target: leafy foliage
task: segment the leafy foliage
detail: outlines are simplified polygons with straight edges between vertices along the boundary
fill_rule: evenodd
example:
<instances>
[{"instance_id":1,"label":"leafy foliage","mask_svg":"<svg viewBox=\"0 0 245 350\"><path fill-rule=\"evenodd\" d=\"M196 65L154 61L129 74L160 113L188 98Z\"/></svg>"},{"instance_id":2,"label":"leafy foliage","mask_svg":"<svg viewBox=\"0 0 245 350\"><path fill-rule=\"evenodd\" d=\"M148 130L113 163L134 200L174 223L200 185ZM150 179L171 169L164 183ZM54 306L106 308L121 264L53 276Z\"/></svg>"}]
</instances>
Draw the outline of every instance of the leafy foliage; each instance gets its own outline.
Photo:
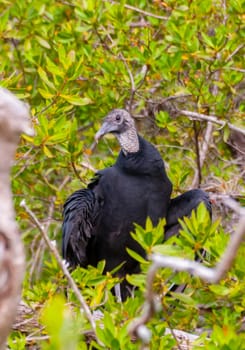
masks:
<instances>
[{"instance_id":1,"label":"leafy foliage","mask_svg":"<svg viewBox=\"0 0 245 350\"><path fill-rule=\"evenodd\" d=\"M164 158L176 195L191 186L197 159L195 139L203 143L207 123L191 120L179 111L186 110L217 116L218 120L242 126L244 119L244 4L243 0L216 1L206 0L152 1L141 0L135 8L135 1L112 2L99 0L73 1L0 0L1 84L30 103L36 137L23 136L17 154L12 176L12 181L17 217L26 247L27 269L22 298L33 310L44 330L40 327L39 334L45 337L38 340L25 332L13 332L9 340L10 349L24 349L36 342L41 349L84 349L93 347L99 349L138 349L140 344L131 341L127 333L127 325L140 313L144 298L145 276L149 263L129 250L132 256L141 262L142 274L127 277L137 288L133 298L119 305L112 293L112 288L118 281L114 273L103 275L103 261L96 268L78 269L72 273L91 310L102 309L104 319L97 322L96 334L103 346L84 336L90 328L85 316L81 315L77 301L61 272L55 259L50 255L38 230L20 205L20 201L24 198L51 238L60 244L60 229L62 206L68 194L86 184L95 170L113 163L119 148L115 140L101 142L93 153L90 148L101 118L112 108L128 106L135 114L140 132L158 147ZM167 269L159 272L153 286L161 297L162 310L149 324L152 334L151 349L173 348L177 341L170 335L165 334L165 329L174 327L192 332L199 328L203 334L199 341L209 349L243 349L244 334L240 331L244 325L244 244L229 275L218 285L208 285L184 273L175 273ZM202 207L198 212L182 222L182 230L179 237L173 238L163 245L161 239L164 222L154 229L148 220L145 229L137 227L133 235L149 254L155 252L192 258L200 255L203 248L207 253L203 262L212 267L219 259L228 241L225 216L210 224ZM238 161L232 160L233 154L227 144L231 131L228 125L221 129L214 126L202 172L202 181L215 192L244 196L244 183ZM172 283L187 283L185 294L166 293ZM210 339L205 335L211 330Z\"/></svg>"}]
</instances>

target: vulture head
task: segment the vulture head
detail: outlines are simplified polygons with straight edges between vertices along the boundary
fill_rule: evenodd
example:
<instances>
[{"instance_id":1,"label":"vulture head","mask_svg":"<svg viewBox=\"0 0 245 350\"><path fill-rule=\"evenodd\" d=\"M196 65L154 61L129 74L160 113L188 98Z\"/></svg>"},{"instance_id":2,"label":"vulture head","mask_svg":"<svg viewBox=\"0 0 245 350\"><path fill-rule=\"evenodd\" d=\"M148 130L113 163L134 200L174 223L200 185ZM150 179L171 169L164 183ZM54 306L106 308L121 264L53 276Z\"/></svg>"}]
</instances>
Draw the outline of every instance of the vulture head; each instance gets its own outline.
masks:
<instances>
[{"instance_id":1,"label":"vulture head","mask_svg":"<svg viewBox=\"0 0 245 350\"><path fill-rule=\"evenodd\" d=\"M109 133L111 133L116 136L119 142L124 153L125 154L137 152L139 149L139 141L137 132L134 121L130 114L126 110L122 109L113 109L104 119L102 125L99 131L96 133L95 137L96 143L103 136Z\"/></svg>"}]
</instances>

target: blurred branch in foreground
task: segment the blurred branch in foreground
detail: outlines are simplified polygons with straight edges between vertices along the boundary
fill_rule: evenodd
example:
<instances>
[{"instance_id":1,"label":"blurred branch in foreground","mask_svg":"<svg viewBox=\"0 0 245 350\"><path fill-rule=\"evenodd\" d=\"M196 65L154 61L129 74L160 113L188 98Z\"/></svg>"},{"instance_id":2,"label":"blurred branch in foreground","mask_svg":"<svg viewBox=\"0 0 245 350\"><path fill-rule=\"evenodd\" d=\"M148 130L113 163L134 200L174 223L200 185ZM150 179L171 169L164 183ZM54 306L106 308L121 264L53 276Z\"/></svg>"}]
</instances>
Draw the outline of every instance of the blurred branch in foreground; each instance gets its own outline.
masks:
<instances>
[{"instance_id":1,"label":"blurred branch in foreground","mask_svg":"<svg viewBox=\"0 0 245 350\"><path fill-rule=\"evenodd\" d=\"M25 133L31 135L33 132L30 126L29 111L28 107L7 90L0 88L0 350L5 349L5 343L12 324L15 317L21 293L21 286L24 273L25 261L24 250L15 220L15 212L13 207L10 177L10 172L13 162L17 145L19 141L20 134Z\"/></svg>"},{"instance_id":2,"label":"blurred branch in foreground","mask_svg":"<svg viewBox=\"0 0 245 350\"><path fill-rule=\"evenodd\" d=\"M188 272L192 275L197 276L209 283L215 284L219 282L226 274L231 267L240 246L244 239L245 233L245 208L243 208L235 201L228 197L224 199L224 204L239 214L240 218L235 232L231 237L230 241L219 263L213 268L208 268L197 262L177 257L165 256L158 254L154 254L149 258L152 260L152 264L148 272L146 283L147 287L143 314L132 322L129 328L130 334L140 339L144 343L148 343L151 336L149 330L145 325L151 318L158 309L158 305L156 301L156 297L153 290L153 282L156 274L159 268L167 267L177 271L184 271Z\"/></svg>"}]
</instances>

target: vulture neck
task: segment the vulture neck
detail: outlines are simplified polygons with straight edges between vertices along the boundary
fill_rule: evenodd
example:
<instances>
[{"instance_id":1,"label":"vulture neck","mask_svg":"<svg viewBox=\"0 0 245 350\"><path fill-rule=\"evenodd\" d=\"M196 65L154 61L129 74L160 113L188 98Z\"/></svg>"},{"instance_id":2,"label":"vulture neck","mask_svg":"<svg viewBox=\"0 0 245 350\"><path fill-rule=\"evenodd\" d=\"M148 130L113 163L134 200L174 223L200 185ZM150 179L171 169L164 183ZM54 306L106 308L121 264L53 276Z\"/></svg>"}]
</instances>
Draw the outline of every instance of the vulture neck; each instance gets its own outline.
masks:
<instances>
[{"instance_id":1,"label":"vulture neck","mask_svg":"<svg viewBox=\"0 0 245 350\"><path fill-rule=\"evenodd\" d=\"M131 128L126 131L119 134L117 134L117 137L123 152L126 155L130 153L135 153L139 151L139 140L137 132L135 128Z\"/></svg>"}]
</instances>

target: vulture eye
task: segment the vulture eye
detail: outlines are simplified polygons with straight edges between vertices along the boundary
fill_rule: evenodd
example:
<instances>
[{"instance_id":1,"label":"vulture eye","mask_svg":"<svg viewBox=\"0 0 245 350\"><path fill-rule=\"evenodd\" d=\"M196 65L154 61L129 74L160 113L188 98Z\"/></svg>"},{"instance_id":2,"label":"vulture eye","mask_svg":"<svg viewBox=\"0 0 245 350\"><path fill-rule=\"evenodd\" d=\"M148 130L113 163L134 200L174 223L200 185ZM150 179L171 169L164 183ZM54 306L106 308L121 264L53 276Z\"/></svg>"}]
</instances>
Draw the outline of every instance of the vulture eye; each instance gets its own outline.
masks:
<instances>
[{"instance_id":1,"label":"vulture eye","mask_svg":"<svg viewBox=\"0 0 245 350\"><path fill-rule=\"evenodd\" d=\"M121 118L120 114L117 114L115 118L116 118L116 121L120 121L121 119Z\"/></svg>"}]
</instances>

